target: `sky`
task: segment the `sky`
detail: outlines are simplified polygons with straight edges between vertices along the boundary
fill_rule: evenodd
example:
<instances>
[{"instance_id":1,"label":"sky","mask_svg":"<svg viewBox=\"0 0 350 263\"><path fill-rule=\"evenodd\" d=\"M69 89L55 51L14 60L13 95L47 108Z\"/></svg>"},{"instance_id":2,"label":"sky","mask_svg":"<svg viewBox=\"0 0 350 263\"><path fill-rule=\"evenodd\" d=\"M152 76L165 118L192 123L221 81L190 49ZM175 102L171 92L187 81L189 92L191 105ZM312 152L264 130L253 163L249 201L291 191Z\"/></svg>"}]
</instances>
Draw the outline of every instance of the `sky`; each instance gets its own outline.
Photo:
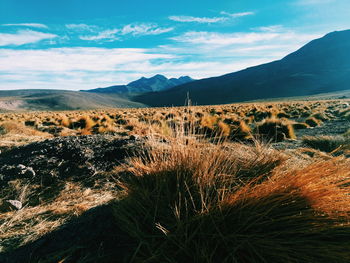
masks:
<instances>
[{"instance_id":1,"label":"sky","mask_svg":"<svg viewBox=\"0 0 350 263\"><path fill-rule=\"evenodd\" d=\"M350 29L350 0L179 0L174 1L162 0L134 0L130 1L110 0L0 0L0 90L25 89L64 89L73 90L88 89L128 83L143 76L150 77L156 74L162 74L168 77L178 77L188 75L196 79L221 75L282 58L313 39L318 38L332 31Z\"/></svg>"}]
</instances>

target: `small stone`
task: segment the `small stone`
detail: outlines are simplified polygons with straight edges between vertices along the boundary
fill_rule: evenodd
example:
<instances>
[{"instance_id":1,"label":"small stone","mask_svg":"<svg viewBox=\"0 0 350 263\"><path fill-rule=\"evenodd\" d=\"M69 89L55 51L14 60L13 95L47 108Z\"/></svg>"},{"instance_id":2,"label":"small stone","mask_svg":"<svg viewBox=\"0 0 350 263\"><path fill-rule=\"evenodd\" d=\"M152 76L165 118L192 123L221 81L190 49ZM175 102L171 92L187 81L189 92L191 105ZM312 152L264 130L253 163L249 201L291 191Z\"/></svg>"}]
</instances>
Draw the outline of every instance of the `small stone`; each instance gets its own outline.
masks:
<instances>
[{"instance_id":1,"label":"small stone","mask_svg":"<svg viewBox=\"0 0 350 263\"><path fill-rule=\"evenodd\" d=\"M22 164L18 164L17 167L17 169L24 170L26 169L26 166Z\"/></svg>"},{"instance_id":2,"label":"small stone","mask_svg":"<svg viewBox=\"0 0 350 263\"><path fill-rule=\"evenodd\" d=\"M22 203L20 201L16 200L5 200L0 206L0 212L9 212L15 210L20 210L22 207Z\"/></svg>"},{"instance_id":3,"label":"small stone","mask_svg":"<svg viewBox=\"0 0 350 263\"><path fill-rule=\"evenodd\" d=\"M22 207L23 206L21 202L17 200L7 200L6 202L8 203L14 208L18 210L20 210Z\"/></svg>"},{"instance_id":4,"label":"small stone","mask_svg":"<svg viewBox=\"0 0 350 263\"><path fill-rule=\"evenodd\" d=\"M34 177L36 174L33 168L31 167L27 167L25 170L24 174L28 176L30 176Z\"/></svg>"}]
</instances>

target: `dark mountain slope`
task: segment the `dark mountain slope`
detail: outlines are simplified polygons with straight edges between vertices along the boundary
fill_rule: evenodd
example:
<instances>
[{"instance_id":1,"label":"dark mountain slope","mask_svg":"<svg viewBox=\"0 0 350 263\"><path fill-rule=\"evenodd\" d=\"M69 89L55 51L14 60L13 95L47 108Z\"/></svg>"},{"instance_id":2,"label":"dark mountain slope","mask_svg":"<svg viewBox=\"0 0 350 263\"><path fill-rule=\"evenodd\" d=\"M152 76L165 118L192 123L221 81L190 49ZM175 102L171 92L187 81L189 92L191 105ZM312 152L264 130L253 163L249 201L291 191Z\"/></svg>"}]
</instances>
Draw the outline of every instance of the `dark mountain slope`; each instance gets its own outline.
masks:
<instances>
[{"instance_id":1,"label":"dark mountain slope","mask_svg":"<svg viewBox=\"0 0 350 263\"><path fill-rule=\"evenodd\" d=\"M134 100L153 106L176 105L183 105L188 92L191 99L194 104L219 104L266 98L297 96L302 96L320 93L331 92L350 89L350 30L331 32L323 37L310 42L295 52L292 53L280 60L217 77L210 78L199 80L172 88L166 91L156 92L135 96Z\"/></svg>"}]
</instances>

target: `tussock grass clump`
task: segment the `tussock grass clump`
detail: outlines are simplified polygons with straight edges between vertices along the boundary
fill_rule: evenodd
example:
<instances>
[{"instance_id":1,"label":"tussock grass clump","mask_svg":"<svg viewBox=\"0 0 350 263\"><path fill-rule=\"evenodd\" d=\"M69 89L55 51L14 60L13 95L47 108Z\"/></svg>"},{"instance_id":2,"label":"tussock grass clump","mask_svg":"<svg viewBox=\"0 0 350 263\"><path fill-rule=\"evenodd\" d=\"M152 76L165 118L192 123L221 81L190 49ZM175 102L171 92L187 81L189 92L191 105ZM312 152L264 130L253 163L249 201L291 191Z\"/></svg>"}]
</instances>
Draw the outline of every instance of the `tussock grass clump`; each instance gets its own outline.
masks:
<instances>
[{"instance_id":1,"label":"tussock grass clump","mask_svg":"<svg viewBox=\"0 0 350 263\"><path fill-rule=\"evenodd\" d=\"M211 138L212 137L228 137L230 134L230 126L226 123L225 122L220 120L218 117L207 114L201 118L199 125L196 123L192 122L191 126L197 126L193 128L195 128L197 134L203 134L207 137Z\"/></svg>"},{"instance_id":2,"label":"tussock grass clump","mask_svg":"<svg viewBox=\"0 0 350 263\"><path fill-rule=\"evenodd\" d=\"M258 121L262 121L264 119L271 118L273 114L271 113L273 112L267 111L259 111L255 112L252 116L254 116L254 120L258 122Z\"/></svg>"},{"instance_id":3,"label":"tussock grass clump","mask_svg":"<svg viewBox=\"0 0 350 263\"><path fill-rule=\"evenodd\" d=\"M322 124L322 121L318 119L317 119L314 117L310 117L306 119L305 122L307 124L311 127L315 127L318 126Z\"/></svg>"},{"instance_id":4,"label":"tussock grass clump","mask_svg":"<svg viewBox=\"0 0 350 263\"><path fill-rule=\"evenodd\" d=\"M75 122L71 122L70 124L70 128L73 129L90 129L96 124L94 120L93 120L88 116L82 116Z\"/></svg>"},{"instance_id":5,"label":"tussock grass clump","mask_svg":"<svg viewBox=\"0 0 350 263\"><path fill-rule=\"evenodd\" d=\"M315 118L318 120L325 121L329 120L329 118L323 113L316 113L311 116Z\"/></svg>"},{"instance_id":6,"label":"tussock grass clump","mask_svg":"<svg viewBox=\"0 0 350 263\"><path fill-rule=\"evenodd\" d=\"M37 121L35 120L26 120L24 123L25 126L29 126L32 127L37 126Z\"/></svg>"},{"instance_id":7,"label":"tussock grass clump","mask_svg":"<svg viewBox=\"0 0 350 263\"><path fill-rule=\"evenodd\" d=\"M345 136L306 136L302 138L303 143L312 148L328 153L335 152L339 153L343 151L343 150L350 149L350 139Z\"/></svg>"},{"instance_id":8,"label":"tussock grass clump","mask_svg":"<svg viewBox=\"0 0 350 263\"><path fill-rule=\"evenodd\" d=\"M217 127L219 135L224 137L228 137L230 134L230 126L222 121L220 121L217 123Z\"/></svg>"},{"instance_id":9,"label":"tussock grass clump","mask_svg":"<svg viewBox=\"0 0 350 263\"><path fill-rule=\"evenodd\" d=\"M58 120L58 121L60 124L61 125L68 128L70 126L71 122L71 121L66 115L62 115Z\"/></svg>"},{"instance_id":10,"label":"tussock grass clump","mask_svg":"<svg viewBox=\"0 0 350 263\"><path fill-rule=\"evenodd\" d=\"M214 129L216 124L218 120L218 118L214 116L210 115L206 114L208 115L205 115L201 118L200 125L203 127L210 129Z\"/></svg>"},{"instance_id":11,"label":"tussock grass clump","mask_svg":"<svg viewBox=\"0 0 350 263\"><path fill-rule=\"evenodd\" d=\"M45 133L44 133L37 130L33 128L27 127L23 124L13 121L5 121L7 122L0 123L0 134L13 134L18 135L37 136L45 136L49 134Z\"/></svg>"},{"instance_id":12,"label":"tussock grass clump","mask_svg":"<svg viewBox=\"0 0 350 263\"><path fill-rule=\"evenodd\" d=\"M276 162L271 153L261 150L258 159L264 156L262 167L270 169L259 169L249 160L256 159L244 149L236 148L236 152L226 151L218 145L203 149L200 145L183 145L178 143L132 160L129 177L119 184L125 191L126 195L124 199L114 205L115 218L124 231L138 242L135 253L129 258L129 262L293 262L349 262L350 236L350 199L348 186L350 174L348 162L334 160L315 164L296 171L287 171L269 165ZM258 171L253 177L244 175L252 170ZM240 170L240 165L245 165L246 169Z\"/></svg>"},{"instance_id":13,"label":"tussock grass clump","mask_svg":"<svg viewBox=\"0 0 350 263\"><path fill-rule=\"evenodd\" d=\"M338 113L337 115L345 119L346 120L350 120L350 109L348 109L349 106L346 107L348 108L344 110L338 110L337 113Z\"/></svg>"},{"instance_id":14,"label":"tussock grass clump","mask_svg":"<svg viewBox=\"0 0 350 263\"><path fill-rule=\"evenodd\" d=\"M279 118L291 118L291 115L286 113L287 112L281 112L277 113L276 117Z\"/></svg>"},{"instance_id":15,"label":"tussock grass clump","mask_svg":"<svg viewBox=\"0 0 350 263\"><path fill-rule=\"evenodd\" d=\"M297 123L293 123L292 125L294 129L305 129L310 127L309 125L303 122L295 122Z\"/></svg>"},{"instance_id":16,"label":"tussock grass clump","mask_svg":"<svg viewBox=\"0 0 350 263\"><path fill-rule=\"evenodd\" d=\"M233 140L242 140L251 139L252 137L252 132L250 127L246 122L242 121L241 121L237 124L239 125L232 125L231 128L230 138Z\"/></svg>"},{"instance_id":17,"label":"tussock grass clump","mask_svg":"<svg viewBox=\"0 0 350 263\"><path fill-rule=\"evenodd\" d=\"M262 138L278 142L282 141L287 138L292 139L296 139L293 126L292 126L291 122L287 121L288 120L272 119L267 119L262 122L257 124L255 131L257 135L257 136L261 136Z\"/></svg>"}]
</instances>

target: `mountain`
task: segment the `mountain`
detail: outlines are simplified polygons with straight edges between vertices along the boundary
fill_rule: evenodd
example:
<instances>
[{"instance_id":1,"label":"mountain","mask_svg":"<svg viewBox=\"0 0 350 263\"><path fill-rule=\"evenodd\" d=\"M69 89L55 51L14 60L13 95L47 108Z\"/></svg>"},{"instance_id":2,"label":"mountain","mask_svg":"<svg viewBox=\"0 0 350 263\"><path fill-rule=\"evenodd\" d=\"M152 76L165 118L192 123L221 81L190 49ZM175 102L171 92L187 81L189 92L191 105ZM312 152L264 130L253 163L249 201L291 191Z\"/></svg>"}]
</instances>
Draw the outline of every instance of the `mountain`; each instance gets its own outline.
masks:
<instances>
[{"instance_id":1,"label":"mountain","mask_svg":"<svg viewBox=\"0 0 350 263\"><path fill-rule=\"evenodd\" d=\"M280 60L264 64L221 76L198 80L163 91L143 94L134 97L133 100L152 106L184 105L188 93L193 104L203 105L212 104L220 104L260 99L269 98L300 96L305 96L315 94L332 92L350 89L350 30L331 32L321 38L313 40L304 46Z\"/></svg>"},{"instance_id":2,"label":"mountain","mask_svg":"<svg viewBox=\"0 0 350 263\"><path fill-rule=\"evenodd\" d=\"M143 77L126 85L120 85L112 86L104 88L100 88L88 90L81 90L85 92L104 93L137 93L152 92L165 90L173 87L193 81L193 79L187 76L183 76L179 78L171 78L169 79L162 75L158 74L150 78Z\"/></svg>"},{"instance_id":3,"label":"mountain","mask_svg":"<svg viewBox=\"0 0 350 263\"><path fill-rule=\"evenodd\" d=\"M31 89L27 90L22 90L0 91L0 112L30 110L80 110L101 108L120 107L146 107L143 104L130 101L127 96L122 96L119 94L99 94L75 91L57 90L42 90L38 89L36 90Z\"/></svg>"}]
</instances>

